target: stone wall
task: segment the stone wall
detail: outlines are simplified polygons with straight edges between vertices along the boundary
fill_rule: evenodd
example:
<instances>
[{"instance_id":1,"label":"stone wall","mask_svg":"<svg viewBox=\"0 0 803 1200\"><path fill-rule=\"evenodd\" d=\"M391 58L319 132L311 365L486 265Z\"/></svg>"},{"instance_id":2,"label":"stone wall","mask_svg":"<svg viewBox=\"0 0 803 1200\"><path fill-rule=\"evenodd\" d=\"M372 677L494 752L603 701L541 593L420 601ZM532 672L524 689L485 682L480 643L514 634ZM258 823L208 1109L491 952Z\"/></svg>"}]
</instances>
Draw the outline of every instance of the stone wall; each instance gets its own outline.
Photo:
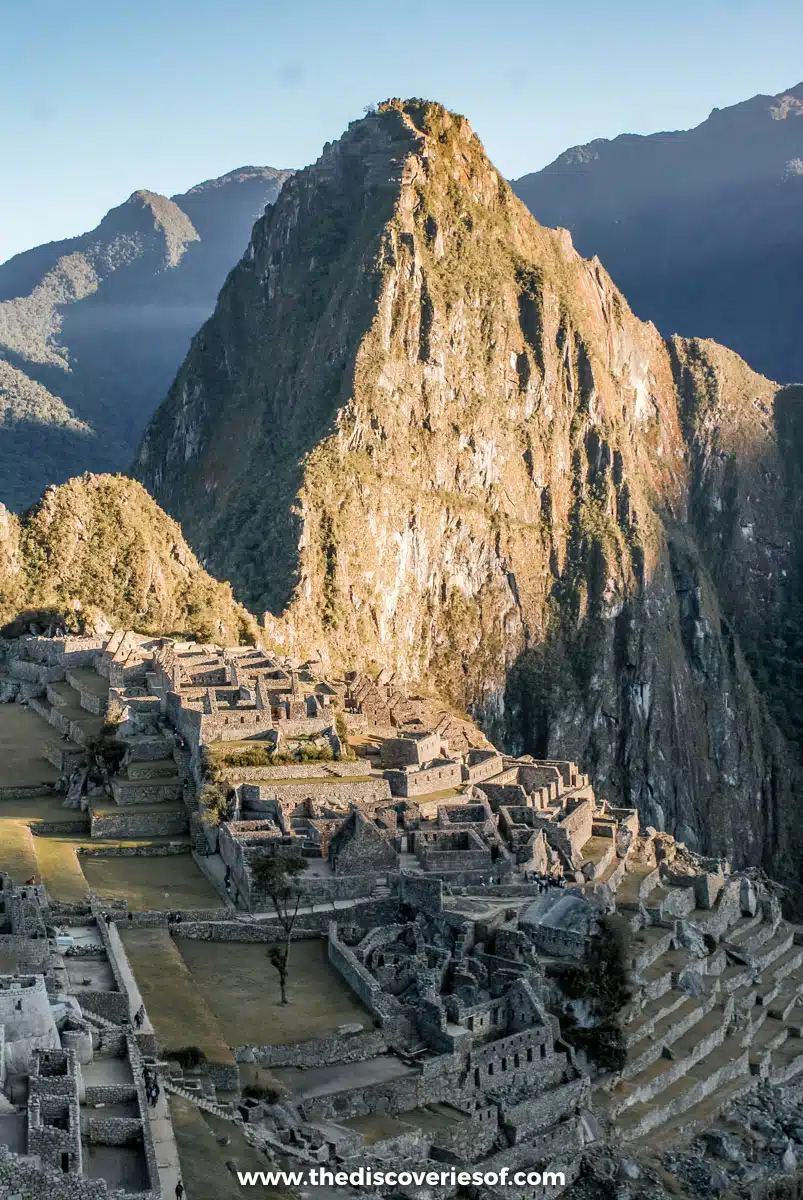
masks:
<instances>
[{"instance_id":1,"label":"stone wall","mask_svg":"<svg viewBox=\"0 0 803 1200\"><path fill-rule=\"evenodd\" d=\"M399 882L399 900L415 911L433 915L441 914L443 906L443 884L440 878L418 876L409 874L401 874Z\"/></svg>"},{"instance_id":2,"label":"stone wall","mask_svg":"<svg viewBox=\"0 0 803 1200\"><path fill-rule=\"evenodd\" d=\"M382 766L388 768L400 768L406 766L419 766L439 757L441 753L441 738L433 732L413 737L396 737L384 740L380 748Z\"/></svg>"},{"instance_id":3,"label":"stone wall","mask_svg":"<svg viewBox=\"0 0 803 1200\"><path fill-rule=\"evenodd\" d=\"M86 1131L86 1139L90 1145L123 1146L142 1146L143 1138L143 1122L137 1118L115 1117L90 1117L87 1122Z\"/></svg>"},{"instance_id":4,"label":"stone wall","mask_svg":"<svg viewBox=\"0 0 803 1200\"><path fill-rule=\"evenodd\" d=\"M380 984L357 959L351 948L347 946L339 939L336 922L329 925L328 936L328 960L369 1011L376 1014L381 1004L382 989Z\"/></svg>"},{"instance_id":5,"label":"stone wall","mask_svg":"<svg viewBox=\"0 0 803 1200\"><path fill-rule=\"evenodd\" d=\"M163 812L153 811L138 811L133 807L112 812L108 811L101 813L93 812L91 822L91 835L92 839L109 838L131 839L157 837L179 837L187 833L189 822L188 813L183 809L179 810L168 808Z\"/></svg>"},{"instance_id":6,"label":"stone wall","mask_svg":"<svg viewBox=\"0 0 803 1200\"><path fill-rule=\"evenodd\" d=\"M507 784L485 781L478 789L487 799L493 811L497 812L501 807L517 808L524 808L531 807L527 794L522 786L514 781Z\"/></svg>"},{"instance_id":7,"label":"stone wall","mask_svg":"<svg viewBox=\"0 0 803 1200\"><path fill-rule=\"evenodd\" d=\"M355 1090L320 1096L302 1101L298 1108L306 1120L334 1120L386 1111L392 1113L403 1113L442 1097L430 1097L428 1089L422 1086L422 1077L419 1071L413 1069L408 1073L396 1078Z\"/></svg>"},{"instance_id":8,"label":"stone wall","mask_svg":"<svg viewBox=\"0 0 803 1200\"><path fill-rule=\"evenodd\" d=\"M462 777L464 782L475 784L492 777L500 772L503 767L503 759L501 755L493 751L470 751L462 768Z\"/></svg>"},{"instance_id":9,"label":"stone wall","mask_svg":"<svg viewBox=\"0 0 803 1200\"><path fill-rule=\"evenodd\" d=\"M460 787L462 780L462 769L459 761L447 760L437 760L429 766L420 769L406 770L387 770L385 774L394 796L411 797L427 794L431 792Z\"/></svg>"},{"instance_id":10,"label":"stone wall","mask_svg":"<svg viewBox=\"0 0 803 1200\"><path fill-rule=\"evenodd\" d=\"M534 1096L505 1110L503 1118L503 1125L512 1144L519 1142L525 1137L541 1131L570 1115L577 1106L588 1103L589 1079L582 1077Z\"/></svg>"},{"instance_id":11,"label":"stone wall","mask_svg":"<svg viewBox=\"0 0 803 1200\"><path fill-rule=\"evenodd\" d=\"M387 1052L389 1048L388 1031L373 1028L373 1021L366 1013L366 1021L369 1027L361 1032L348 1035L333 1034L301 1043L286 1045L242 1046L235 1048L235 1057L238 1062L256 1062L265 1067L301 1067L306 1068L362 1061Z\"/></svg>"},{"instance_id":12,"label":"stone wall","mask_svg":"<svg viewBox=\"0 0 803 1200\"><path fill-rule=\"evenodd\" d=\"M354 761L317 761L306 763L253 767L243 767L224 765L219 769L230 784L269 782L278 780L309 779L312 771L323 779L330 777L336 780L340 777L371 776L371 762L365 759L358 759Z\"/></svg>"},{"instance_id":13,"label":"stone wall","mask_svg":"<svg viewBox=\"0 0 803 1200\"><path fill-rule=\"evenodd\" d=\"M357 805L391 799L391 793L387 781L382 778L371 778L348 781L337 779L318 778L313 776L303 782L296 780L276 780L260 784L243 784L242 789L242 808L259 811L261 807L270 812L272 800L299 801L309 798L325 803L333 803L345 808L353 804ZM310 769L314 769L315 764L310 764Z\"/></svg>"},{"instance_id":14,"label":"stone wall","mask_svg":"<svg viewBox=\"0 0 803 1200\"><path fill-rule=\"evenodd\" d=\"M47 938L32 939L27 937L3 933L0 937L0 954L16 959L25 971L32 973L43 972L47 968L51 954Z\"/></svg>"},{"instance_id":15,"label":"stone wall","mask_svg":"<svg viewBox=\"0 0 803 1200\"><path fill-rule=\"evenodd\" d=\"M130 1015L127 998L124 993L117 991L102 991L82 990L80 994L80 1003L90 1011L106 1019L118 1024L129 1019Z\"/></svg>"},{"instance_id":16,"label":"stone wall","mask_svg":"<svg viewBox=\"0 0 803 1200\"><path fill-rule=\"evenodd\" d=\"M427 833L415 832L414 837L414 852L423 869L434 874L453 871L484 871L492 868L492 855L489 846L485 844L473 828L468 827L454 831L439 831L435 833Z\"/></svg>"},{"instance_id":17,"label":"stone wall","mask_svg":"<svg viewBox=\"0 0 803 1200\"><path fill-rule=\"evenodd\" d=\"M4 1144L0 1143L0 1197L18 1196L22 1200L121 1200L130 1200L130 1194L109 1187L104 1180L83 1179L45 1168L29 1159L12 1154ZM161 1193L152 1191L137 1193L137 1200L161 1200Z\"/></svg>"},{"instance_id":18,"label":"stone wall","mask_svg":"<svg viewBox=\"0 0 803 1200\"><path fill-rule=\"evenodd\" d=\"M594 801L583 799L556 822L551 823L545 830L547 840L557 848L564 850L563 838L565 837L570 856L578 855L585 842L591 837L594 815Z\"/></svg>"}]
</instances>

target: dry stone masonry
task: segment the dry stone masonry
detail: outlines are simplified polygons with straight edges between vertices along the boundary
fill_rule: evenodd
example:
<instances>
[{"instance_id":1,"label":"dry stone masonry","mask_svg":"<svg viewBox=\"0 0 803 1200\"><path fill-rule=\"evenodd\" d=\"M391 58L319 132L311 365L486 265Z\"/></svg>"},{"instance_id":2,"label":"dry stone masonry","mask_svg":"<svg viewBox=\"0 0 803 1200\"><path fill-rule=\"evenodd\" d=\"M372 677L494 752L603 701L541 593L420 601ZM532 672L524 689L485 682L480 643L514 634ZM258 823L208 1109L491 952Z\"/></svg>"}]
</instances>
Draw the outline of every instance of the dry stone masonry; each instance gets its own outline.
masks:
<instances>
[{"instance_id":1,"label":"dry stone masonry","mask_svg":"<svg viewBox=\"0 0 803 1200\"><path fill-rule=\"evenodd\" d=\"M258 649L230 650L120 631L103 640L22 638L6 652L5 698L32 707L55 728L50 758L63 772L63 802L87 813L87 842L168 834L184 841L226 905L220 910L128 912L125 904L89 896L85 907L58 906L39 882L0 877L0 959L17 967L0 978L0 1082L5 1096L0 1136L0 1194L68 1200L165 1196L145 1096L145 1071L158 1070L171 1093L231 1123L267 1163L363 1166L477 1163L487 1171L560 1169L572 1194L591 1197L619 1172L648 1191L668 1162L692 1194L707 1194L714 1176L770 1184L803 1147L803 931L782 916L779 889L759 871L734 872L726 861L707 859L597 796L589 778L574 762L507 756L462 722L398 693L390 676L323 678L318 662L301 663ZM162 927L167 938L274 945L282 939L282 917L258 883L257 862L289 848L304 858L293 938L325 942L326 961L366 1015L325 1035L258 1045L229 1032L229 1060L194 1067L165 1061L117 928ZM746 1122L787 1132L782 1154L737 1140ZM93 1146L116 1147L120 1160L105 1182L86 1173ZM274 1083L259 1096L244 1093L240 1073L250 1063L271 1072ZM488 1184L482 1196L525 1196L526 1191ZM460 1190L445 1184L436 1196L461 1198ZM421 1200L413 1185L397 1195Z\"/></svg>"}]
</instances>

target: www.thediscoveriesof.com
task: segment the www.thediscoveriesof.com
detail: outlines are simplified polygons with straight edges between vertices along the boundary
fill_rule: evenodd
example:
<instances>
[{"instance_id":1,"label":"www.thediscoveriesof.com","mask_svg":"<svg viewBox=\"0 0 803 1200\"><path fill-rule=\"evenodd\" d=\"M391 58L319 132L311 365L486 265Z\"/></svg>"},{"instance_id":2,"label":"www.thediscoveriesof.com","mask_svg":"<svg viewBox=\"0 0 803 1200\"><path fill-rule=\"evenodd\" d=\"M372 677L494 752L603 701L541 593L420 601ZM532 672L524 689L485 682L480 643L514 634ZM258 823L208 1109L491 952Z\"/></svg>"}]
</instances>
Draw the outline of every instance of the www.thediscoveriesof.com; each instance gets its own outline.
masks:
<instances>
[{"instance_id":1,"label":"www.thediscoveriesof.com","mask_svg":"<svg viewBox=\"0 0 803 1200\"><path fill-rule=\"evenodd\" d=\"M357 1187L400 1186L474 1185L523 1187L528 1186L565 1186L565 1173L558 1171L515 1170L507 1165L496 1171L450 1169L446 1170L421 1169L379 1170L363 1167L348 1171L336 1171L323 1167L315 1167L300 1171L262 1171L250 1172L236 1171L240 1186L353 1186Z\"/></svg>"}]
</instances>

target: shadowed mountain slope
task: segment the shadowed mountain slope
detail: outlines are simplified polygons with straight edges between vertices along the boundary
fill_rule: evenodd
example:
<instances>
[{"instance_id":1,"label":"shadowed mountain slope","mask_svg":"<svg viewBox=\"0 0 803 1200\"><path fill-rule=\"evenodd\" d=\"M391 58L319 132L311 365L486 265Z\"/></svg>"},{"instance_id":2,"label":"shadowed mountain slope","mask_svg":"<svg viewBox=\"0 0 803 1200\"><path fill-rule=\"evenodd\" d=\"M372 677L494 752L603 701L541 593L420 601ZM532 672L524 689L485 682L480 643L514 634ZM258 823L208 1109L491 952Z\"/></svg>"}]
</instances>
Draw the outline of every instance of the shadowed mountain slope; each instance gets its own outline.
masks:
<instances>
[{"instance_id":1,"label":"shadowed mountain slope","mask_svg":"<svg viewBox=\"0 0 803 1200\"><path fill-rule=\"evenodd\" d=\"M37 247L0 265L0 500L19 508L33 501L46 485L87 469L117 470L128 464L150 414L166 393L194 332L211 311L221 284L244 250L254 220L276 196L288 172L248 166L171 199L145 191L134 193L125 203L110 211L95 230L76 238Z\"/></svg>"},{"instance_id":2,"label":"shadowed mountain slope","mask_svg":"<svg viewBox=\"0 0 803 1200\"><path fill-rule=\"evenodd\" d=\"M803 380L803 231L803 83L776 96L759 96L725 109L715 109L703 123L691 130L597 140L568 150L542 170L513 181L513 188L541 223L568 228L580 253L598 256L641 318L654 320L663 333L711 337L737 351L757 370L784 382Z\"/></svg>"}]
</instances>

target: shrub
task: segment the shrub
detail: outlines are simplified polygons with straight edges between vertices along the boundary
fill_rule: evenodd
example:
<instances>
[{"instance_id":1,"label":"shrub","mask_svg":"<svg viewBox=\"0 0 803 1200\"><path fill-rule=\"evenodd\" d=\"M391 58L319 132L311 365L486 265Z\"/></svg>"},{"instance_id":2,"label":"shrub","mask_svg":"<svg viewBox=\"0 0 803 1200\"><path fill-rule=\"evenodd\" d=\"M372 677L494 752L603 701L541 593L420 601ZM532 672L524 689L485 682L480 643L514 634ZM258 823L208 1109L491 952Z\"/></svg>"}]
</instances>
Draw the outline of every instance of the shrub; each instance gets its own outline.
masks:
<instances>
[{"instance_id":1,"label":"shrub","mask_svg":"<svg viewBox=\"0 0 803 1200\"><path fill-rule=\"evenodd\" d=\"M277 1080L276 1084L250 1084L243 1088L243 1095L248 1098L267 1101L272 1104L276 1103L282 1098L283 1092Z\"/></svg>"},{"instance_id":2,"label":"shrub","mask_svg":"<svg viewBox=\"0 0 803 1200\"><path fill-rule=\"evenodd\" d=\"M170 1052L169 1057L178 1063L184 1069L191 1069L203 1065L206 1061L206 1054L197 1046L193 1045L189 1045Z\"/></svg>"},{"instance_id":3,"label":"shrub","mask_svg":"<svg viewBox=\"0 0 803 1200\"><path fill-rule=\"evenodd\" d=\"M564 994L570 999L584 1000L595 1009L596 1023L589 1027L580 1026L569 1013L561 1018L562 1031L566 1040L577 1049L581 1049L602 1069L615 1071L623 1068L626 1058L626 1045L620 1022L621 1011L631 997L628 979L628 966L631 932L625 920L619 914L609 914L601 919L599 933L586 960L581 964L567 966L559 976Z\"/></svg>"},{"instance_id":4,"label":"shrub","mask_svg":"<svg viewBox=\"0 0 803 1200\"><path fill-rule=\"evenodd\" d=\"M229 814L229 790L224 783L210 782L203 787L199 796L202 819L212 825L218 825L227 819Z\"/></svg>"}]
</instances>

